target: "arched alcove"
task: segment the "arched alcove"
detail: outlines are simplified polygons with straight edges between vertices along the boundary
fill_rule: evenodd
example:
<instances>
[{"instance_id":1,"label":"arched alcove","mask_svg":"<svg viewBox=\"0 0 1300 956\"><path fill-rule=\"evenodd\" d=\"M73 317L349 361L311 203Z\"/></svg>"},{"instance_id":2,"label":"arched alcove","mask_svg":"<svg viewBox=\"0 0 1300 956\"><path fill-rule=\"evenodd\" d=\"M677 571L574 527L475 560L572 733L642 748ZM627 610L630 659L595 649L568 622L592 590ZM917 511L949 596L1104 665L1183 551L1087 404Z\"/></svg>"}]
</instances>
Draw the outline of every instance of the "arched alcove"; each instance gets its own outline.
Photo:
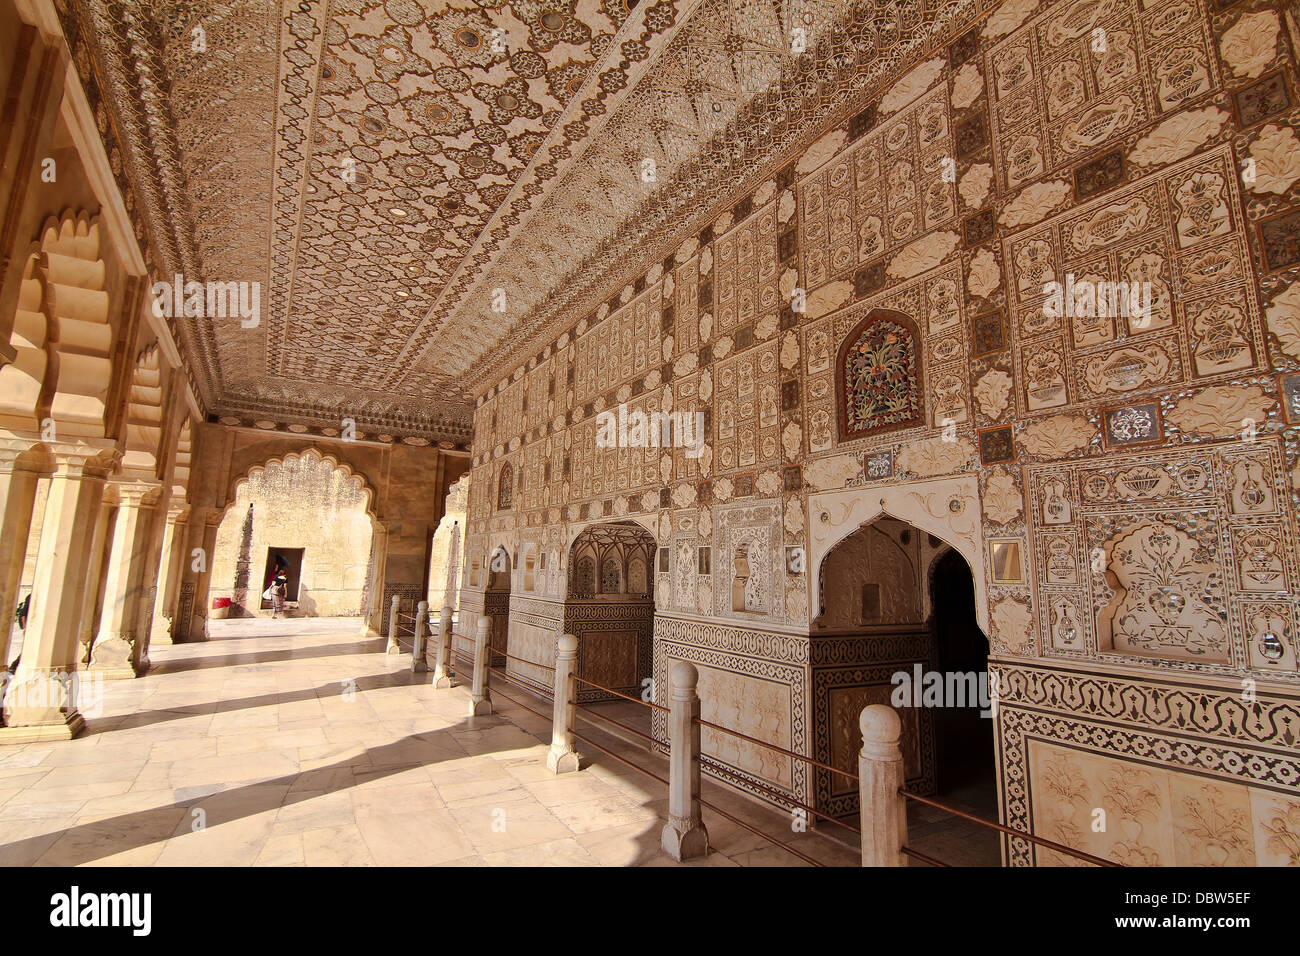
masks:
<instances>
[{"instance_id":1,"label":"arched alcove","mask_svg":"<svg viewBox=\"0 0 1300 956\"><path fill-rule=\"evenodd\" d=\"M563 631L579 636L579 673L591 680L624 693L640 694L643 681L651 676L652 635L654 614L653 573L656 544L654 537L639 524L630 520L591 524L581 530L571 542L567 564L567 589L563 618ZM578 691L582 701L612 699L612 695L585 686Z\"/></svg>"},{"instance_id":2,"label":"arched alcove","mask_svg":"<svg viewBox=\"0 0 1300 956\"><path fill-rule=\"evenodd\" d=\"M253 467L235 484L234 494L219 525L212 560L213 617L243 617L270 614L270 604L261 598L278 566L285 568L289 581L289 612L297 616L354 616L362 614L373 528L371 509L373 495L363 479L332 457L310 449L272 459Z\"/></svg>"}]
</instances>

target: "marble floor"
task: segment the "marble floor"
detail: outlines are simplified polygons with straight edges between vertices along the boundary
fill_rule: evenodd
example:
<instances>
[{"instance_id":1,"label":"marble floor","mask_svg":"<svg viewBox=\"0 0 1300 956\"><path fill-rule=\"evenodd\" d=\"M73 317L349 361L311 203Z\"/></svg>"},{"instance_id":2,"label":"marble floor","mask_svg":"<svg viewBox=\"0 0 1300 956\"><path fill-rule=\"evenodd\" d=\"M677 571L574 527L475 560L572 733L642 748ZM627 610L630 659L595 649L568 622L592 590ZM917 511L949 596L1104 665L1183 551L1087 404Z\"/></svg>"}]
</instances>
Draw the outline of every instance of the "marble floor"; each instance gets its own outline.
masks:
<instances>
[{"instance_id":1,"label":"marble floor","mask_svg":"<svg viewBox=\"0 0 1300 956\"><path fill-rule=\"evenodd\" d=\"M210 642L152 648L153 669L137 680L104 682L102 700L88 717L88 731L75 741L0 747L0 865L676 865L658 849L667 803L663 785L597 751L584 771L555 778L544 768L550 725L498 696L496 716L468 718L466 688L435 690L409 670L409 655L384 655L384 640L362 640L357 620L213 621ZM706 781L704 798L827 865L857 865L856 844L815 832L791 833L789 817ZM688 865L804 865L769 841L705 809L713 853ZM588 725L582 734L666 777L665 760Z\"/></svg>"}]
</instances>

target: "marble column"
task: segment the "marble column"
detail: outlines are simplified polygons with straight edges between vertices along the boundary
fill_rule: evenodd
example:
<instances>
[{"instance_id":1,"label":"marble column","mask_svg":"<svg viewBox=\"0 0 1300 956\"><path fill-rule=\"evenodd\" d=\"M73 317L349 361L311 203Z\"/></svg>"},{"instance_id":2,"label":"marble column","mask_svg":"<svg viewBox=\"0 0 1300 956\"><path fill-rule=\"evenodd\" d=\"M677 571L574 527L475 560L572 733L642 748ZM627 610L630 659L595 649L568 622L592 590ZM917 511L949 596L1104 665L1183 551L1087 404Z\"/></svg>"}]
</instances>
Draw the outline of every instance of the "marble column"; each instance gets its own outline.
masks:
<instances>
[{"instance_id":1,"label":"marble column","mask_svg":"<svg viewBox=\"0 0 1300 956\"><path fill-rule=\"evenodd\" d=\"M91 552L79 638L82 648L78 658L80 663L89 665L92 646L99 627L104 595L104 579L112 525L116 510L116 498L108 500L112 489L111 483L106 490L105 498L98 511L91 540Z\"/></svg>"},{"instance_id":2,"label":"marble column","mask_svg":"<svg viewBox=\"0 0 1300 956\"><path fill-rule=\"evenodd\" d=\"M375 519L372 534L372 546L373 566L371 570L369 598L369 607L366 620L361 624L361 637L367 637L383 635L389 608L384 600L384 589L388 531Z\"/></svg>"},{"instance_id":3,"label":"marble column","mask_svg":"<svg viewBox=\"0 0 1300 956\"><path fill-rule=\"evenodd\" d=\"M156 490L156 484L140 481L116 482L119 499L117 518L114 525L104 590L104 603L100 626L92 651L90 668L107 679L132 678L139 675L147 665L142 658L143 646L137 630L144 590L144 574L147 561L149 509L145 505L145 498Z\"/></svg>"},{"instance_id":4,"label":"marble column","mask_svg":"<svg viewBox=\"0 0 1300 956\"><path fill-rule=\"evenodd\" d=\"M208 606L212 564L218 528L224 514L223 508L193 507L187 524L182 552L178 560L180 571L176 609L171 628L172 643L207 640Z\"/></svg>"},{"instance_id":5,"label":"marble column","mask_svg":"<svg viewBox=\"0 0 1300 956\"><path fill-rule=\"evenodd\" d=\"M169 639L173 622L179 573L185 535L184 507L173 504L168 507L165 518L159 563L156 599L151 610L151 642Z\"/></svg>"},{"instance_id":6,"label":"marble column","mask_svg":"<svg viewBox=\"0 0 1300 956\"><path fill-rule=\"evenodd\" d=\"M159 576L162 557L163 538L166 530L167 508L166 488L161 493L155 492L145 498L142 511L141 530L143 534L143 569L138 600L136 608L136 665L138 673L144 673L150 666L149 651L152 641L154 622L154 612L159 590Z\"/></svg>"},{"instance_id":7,"label":"marble column","mask_svg":"<svg viewBox=\"0 0 1300 956\"><path fill-rule=\"evenodd\" d=\"M73 738L84 728L84 719L74 700L65 696L69 677L75 673L78 639L90 555L91 535L85 533L94 520L102 500L108 463L90 453L79 454L57 451L35 570L32 604L21 662L5 699L6 727L0 729L0 743L14 743Z\"/></svg>"},{"instance_id":8,"label":"marble column","mask_svg":"<svg viewBox=\"0 0 1300 956\"><path fill-rule=\"evenodd\" d=\"M37 486L40 476L36 471L28 470L18 459L23 450L18 443L5 443L0 449L0 672L4 671L9 659L9 644L29 538Z\"/></svg>"}]
</instances>

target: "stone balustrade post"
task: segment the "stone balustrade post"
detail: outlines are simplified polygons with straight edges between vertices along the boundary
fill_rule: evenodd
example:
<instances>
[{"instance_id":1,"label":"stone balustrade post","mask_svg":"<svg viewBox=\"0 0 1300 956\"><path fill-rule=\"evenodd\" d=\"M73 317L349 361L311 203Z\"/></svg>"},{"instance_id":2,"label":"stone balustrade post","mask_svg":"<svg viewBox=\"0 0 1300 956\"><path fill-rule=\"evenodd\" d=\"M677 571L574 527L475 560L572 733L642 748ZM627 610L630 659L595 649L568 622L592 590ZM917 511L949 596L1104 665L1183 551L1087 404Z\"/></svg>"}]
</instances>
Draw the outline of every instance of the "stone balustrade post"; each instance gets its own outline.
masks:
<instances>
[{"instance_id":1,"label":"stone balustrade post","mask_svg":"<svg viewBox=\"0 0 1300 956\"><path fill-rule=\"evenodd\" d=\"M451 686L451 677L449 667L450 646L451 642L453 609L449 606L444 606L441 610L435 651L434 668L432 683L435 688L447 688Z\"/></svg>"},{"instance_id":2,"label":"stone balustrade post","mask_svg":"<svg viewBox=\"0 0 1300 956\"><path fill-rule=\"evenodd\" d=\"M662 830L661 847L676 861L706 856L709 850L708 833L701 816L701 774L700 765L701 729L699 724L700 702L697 692L698 669L688 662L678 661L672 665L670 673L670 712L668 720L669 753L669 819Z\"/></svg>"},{"instance_id":3,"label":"stone balustrade post","mask_svg":"<svg viewBox=\"0 0 1300 956\"><path fill-rule=\"evenodd\" d=\"M547 757L547 769L556 774L574 772L580 769L580 756L574 748L574 727L577 687L576 675L578 640L574 634L564 634L558 638L553 690L553 731L551 747Z\"/></svg>"},{"instance_id":4,"label":"stone balustrade post","mask_svg":"<svg viewBox=\"0 0 1300 956\"><path fill-rule=\"evenodd\" d=\"M428 668L425 659L425 650L426 644L425 637L428 624L428 601L419 601L417 608L413 640L413 656L411 669L413 673L420 673L427 672Z\"/></svg>"},{"instance_id":5,"label":"stone balustrade post","mask_svg":"<svg viewBox=\"0 0 1300 956\"><path fill-rule=\"evenodd\" d=\"M907 866L907 859L901 850L907 839L906 800L899 792L905 783L904 762L900 747L901 721L896 711L887 705L873 704L864 708L860 716L862 743L859 760L859 774L862 866L894 867Z\"/></svg>"},{"instance_id":6,"label":"stone balustrade post","mask_svg":"<svg viewBox=\"0 0 1300 956\"><path fill-rule=\"evenodd\" d=\"M397 637L399 620L400 596L395 594L392 597L387 638L386 654L400 653L400 647Z\"/></svg>"},{"instance_id":7,"label":"stone balustrade post","mask_svg":"<svg viewBox=\"0 0 1300 956\"><path fill-rule=\"evenodd\" d=\"M475 635L475 653L473 667L469 713L472 716L492 714L492 707L488 682L488 656L490 652L488 641L492 623L489 616L483 615L478 618Z\"/></svg>"}]
</instances>

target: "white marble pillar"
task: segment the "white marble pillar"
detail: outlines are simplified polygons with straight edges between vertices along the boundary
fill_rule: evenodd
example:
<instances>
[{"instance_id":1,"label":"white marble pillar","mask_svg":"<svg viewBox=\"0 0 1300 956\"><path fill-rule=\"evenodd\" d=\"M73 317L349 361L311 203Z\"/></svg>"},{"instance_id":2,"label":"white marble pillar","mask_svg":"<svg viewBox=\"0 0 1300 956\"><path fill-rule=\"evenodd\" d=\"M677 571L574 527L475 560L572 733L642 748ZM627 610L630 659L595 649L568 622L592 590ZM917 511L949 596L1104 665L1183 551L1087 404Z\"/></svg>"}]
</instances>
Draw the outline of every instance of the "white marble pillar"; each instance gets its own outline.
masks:
<instances>
[{"instance_id":1,"label":"white marble pillar","mask_svg":"<svg viewBox=\"0 0 1300 956\"><path fill-rule=\"evenodd\" d=\"M487 715L493 713L488 682L488 657L490 653L488 641L492 624L490 616L483 615L478 618L475 634L475 654L473 666L469 712L470 716Z\"/></svg>"},{"instance_id":2,"label":"white marble pillar","mask_svg":"<svg viewBox=\"0 0 1300 956\"><path fill-rule=\"evenodd\" d=\"M90 555L91 535L87 534L100 506L104 489L106 464L91 455L59 454L50 488L35 570L32 604L21 662L5 700L6 727L0 729L0 743L18 743L75 737L84 727L84 718L74 702L63 697L69 676L75 673L79 631Z\"/></svg>"},{"instance_id":3,"label":"white marble pillar","mask_svg":"<svg viewBox=\"0 0 1300 956\"><path fill-rule=\"evenodd\" d=\"M547 758L547 767L554 775L579 771L581 758L575 749L573 732L576 709L576 674L578 651L578 638L571 634L564 634L558 638L553 690L553 732L551 746Z\"/></svg>"},{"instance_id":4,"label":"white marble pillar","mask_svg":"<svg viewBox=\"0 0 1300 956\"><path fill-rule=\"evenodd\" d=\"M906 800L899 792L905 783L905 768L900 746L901 722L896 711L887 705L873 704L865 707L860 716L862 743L859 760L859 774L862 866L898 867L907 865L907 859L901 849L907 839Z\"/></svg>"},{"instance_id":5,"label":"white marble pillar","mask_svg":"<svg viewBox=\"0 0 1300 956\"><path fill-rule=\"evenodd\" d=\"M132 678L143 672L142 643L137 631L144 588L143 579L147 558L149 512L144 503L145 497L155 490L156 485L140 481L116 482L119 499L117 518L114 524L104 589L103 609L100 626L92 651L90 668L107 679Z\"/></svg>"},{"instance_id":6,"label":"white marble pillar","mask_svg":"<svg viewBox=\"0 0 1300 956\"><path fill-rule=\"evenodd\" d=\"M157 590L150 621L151 643L169 638L174 612L177 580L179 576L180 562L184 540L184 523L181 518L185 508L172 505L168 508L165 519L158 569Z\"/></svg>"},{"instance_id":7,"label":"white marble pillar","mask_svg":"<svg viewBox=\"0 0 1300 956\"><path fill-rule=\"evenodd\" d=\"M668 720L669 756L669 818L662 831L661 846L676 861L706 856L709 850L708 834L701 815L701 777L700 764L701 732L699 723L700 701L697 693L698 669L688 662L676 661L670 669L670 712Z\"/></svg>"},{"instance_id":8,"label":"white marble pillar","mask_svg":"<svg viewBox=\"0 0 1300 956\"><path fill-rule=\"evenodd\" d=\"M97 512L91 539L91 555L87 573L87 579L79 637L80 644L79 659L80 664L89 664L92 647L99 626L104 594L104 575L110 542L110 530L115 516L116 500L108 500L113 488L110 482L106 489L105 498Z\"/></svg>"},{"instance_id":9,"label":"white marble pillar","mask_svg":"<svg viewBox=\"0 0 1300 956\"><path fill-rule=\"evenodd\" d=\"M6 443L0 450L0 672L5 671L9 658L9 644L29 538L39 476L36 472L27 470L16 460L23 451L19 446Z\"/></svg>"},{"instance_id":10,"label":"white marble pillar","mask_svg":"<svg viewBox=\"0 0 1300 956\"><path fill-rule=\"evenodd\" d=\"M447 688L451 686L449 663L453 609L449 606L444 606L441 610L435 652L435 661L431 684L436 688Z\"/></svg>"}]
</instances>

